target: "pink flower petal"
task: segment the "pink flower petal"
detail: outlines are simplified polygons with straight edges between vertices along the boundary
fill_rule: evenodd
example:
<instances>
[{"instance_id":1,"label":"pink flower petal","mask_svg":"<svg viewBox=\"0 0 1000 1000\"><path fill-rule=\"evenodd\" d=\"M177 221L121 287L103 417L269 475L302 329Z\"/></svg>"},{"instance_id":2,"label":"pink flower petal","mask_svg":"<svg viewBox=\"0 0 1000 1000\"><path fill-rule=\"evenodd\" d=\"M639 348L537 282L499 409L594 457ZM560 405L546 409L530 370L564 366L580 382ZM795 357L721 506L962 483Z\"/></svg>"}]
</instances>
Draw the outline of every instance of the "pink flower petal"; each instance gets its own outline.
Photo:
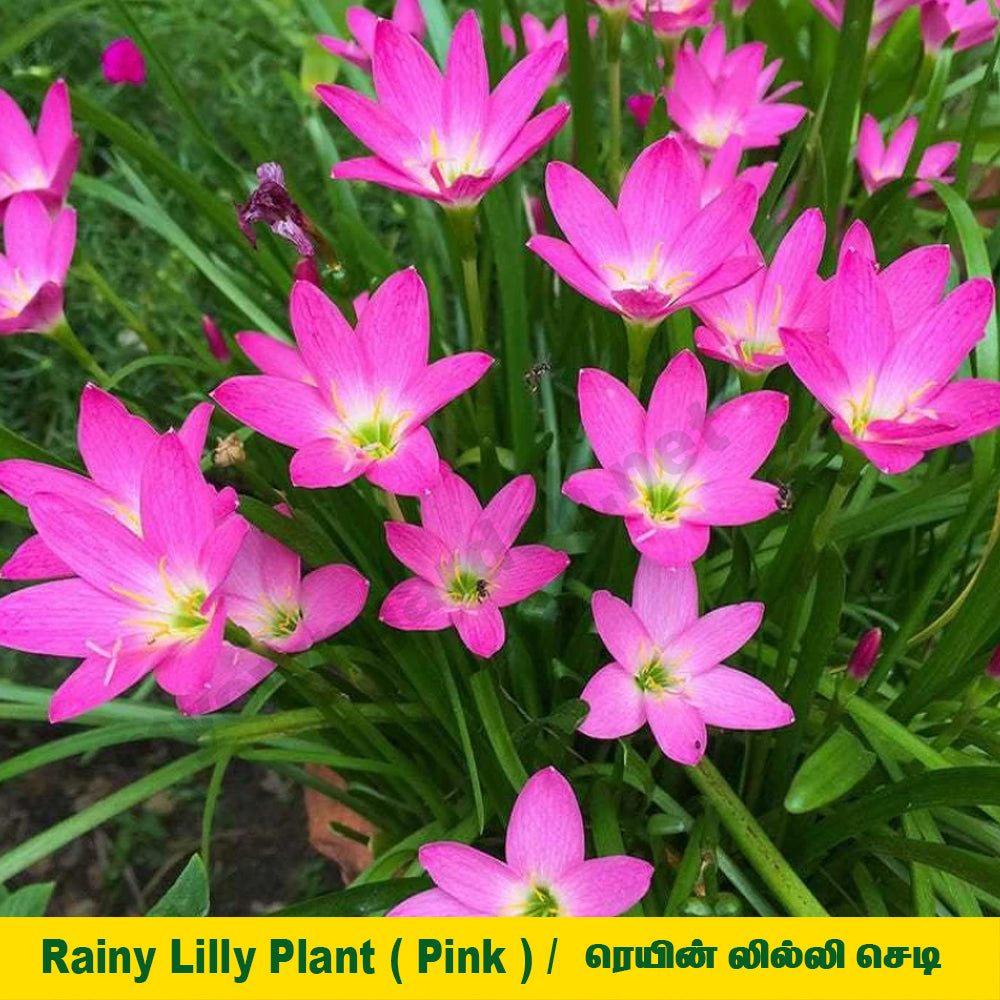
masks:
<instances>
[{"instance_id":1,"label":"pink flower petal","mask_svg":"<svg viewBox=\"0 0 1000 1000\"><path fill-rule=\"evenodd\" d=\"M585 686L579 697L589 705L589 712L577 728L584 735L599 739L614 739L634 733L647 721L643 695L632 674L616 662L605 666L596 672Z\"/></svg>"},{"instance_id":2,"label":"pink flower petal","mask_svg":"<svg viewBox=\"0 0 1000 1000\"><path fill-rule=\"evenodd\" d=\"M412 131L389 111L378 103L342 85L321 85L316 86L316 93L320 98L352 133L379 158L390 164L403 164L409 159L419 159L421 154L420 141Z\"/></svg>"},{"instance_id":3,"label":"pink flower petal","mask_svg":"<svg viewBox=\"0 0 1000 1000\"><path fill-rule=\"evenodd\" d=\"M361 339L380 386L398 392L408 385L415 375L424 373L428 359L430 322L427 289L415 269L408 268L392 275L372 294L359 319L356 337Z\"/></svg>"},{"instance_id":4,"label":"pink flower petal","mask_svg":"<svg viewBox=\"0 0 1000 1000\"><path fill-rule=\"evenodd\" d=\"M452 623L453 605L447 603L441 591L421 578L416 577L405 580L392 589L384 601L379 612L379 620L391 627L403 630L435 631L449 627Z\"/></svg>"},{"instance_id":5,"label":"pink flower petal","mask_svg":"<svg viewBox=\"0 0 1000 1000\"><path fill-rule=\"evenodd\" d=\"M703 367L690 351L683 350L674 357L657 379L652 391L644 433L645 453L651 457L656 456L661 466L669 473L679 473L690 467L696 456L701 439L707 403L707 384Z\"/></svg>"},{"instance_id":6,"label":"pink flower petal","mask_svg":"<svg viewBox=\"0 0 1000 1000\"><path fill-rule=\"evenodd\" d=\"M535 503L536 489L534 479L529 475L521 475L510 481L490 500L477 521L469 537L468 545L484 555L490 565L499 560L514 543L531 513Z\"/></svg>"},{"instance_id":7,"label":"pink flower petal","mask_svg":"<svg viewBox=\"0 0 1000 1000\"><path fill-rule=\"evenodd\" d=\"M492 915L502 915L524 894L525 886L512 869L495 858L467 845L453 842L437 842L423 845L419 850L419 861L438 887L470 908Z\"/></svg>"},{"instance_id":8,"label":"pink flower petal","mask_svg":"<svg viewBox=\"0 0 1000 1000\"><path fill-rule=\"evenodd\" d=\"M664 651L665 657L677 665L686 677L693 677L713 668L745 645L758 629L763 616L764 605L755 601L715 609L691 624L682 632L671 639Z\"/></svg>"},{"instance_id":9,"label":"pink flower petal","mask_svg":"<svg viewBox=\"0 0 1000 1000\"><path fill-rule=\"evenodd\" d=\"M687 695L707 724L731 729L764 730L782 727L794 723L794 714L790 706L780 700L768 686L746 673L722 665L691 678L686 685Z\"/></svg>"},{"instance_id":10,"label":"pink flower petal","mask_svg":"<svg viewBox=\"0 0 1000 1000\"><path fill-rule=\"evenodd\" d=\"M87 657L94 653L91 643L109 649L123 629L122 621L129 616L129 608L77 578L45 583L15 591L0 599L0 643L12 649L43 655Z\"/></svg>"},{"instance_id":11,"label":"pink flower petal","mask_svg":"<svg viewBox=\"0 0 1000 1000\"><path fill-rule=\"evenodd\" d=\"M304 577L301 584L300 601L304 622L316 643L323 641L350 625L360 614L368 597L369 583L356 569L346 565L328 565L315 570Z\"/></svg>"},{"instance_id":12,"label":"pink flower petal","mask_svg":"<svg viewBox=\"0 0 1000 1000\"><path fill-rule=\"evenodd\" d=\"M219 601L212 610L209 624L194 640L172 643L166 656L156 666L156 680L160 687L176 696L197 695L213 677L222 648L226 617L224 605Z\"/></svg>"},{"instance_id":13,"label":"pink flower petal","mask_svg":"<svg viewBox=\"0 0 1000 1000\"><path fill-rule=\"evenodd\" d=\"M438 68L424 48L409 34L388 20L379 20L376 25L372 65L372 72L375 90L381 107L396 121L418 136L428 138L433 127L440 129L442 117L442 77ZM359 134L355 132L375 153L380 152ZM351 131L356 130L345 121Z\"/></svg>"},{"instance_id":14,"label":"pink flower petal","mask_svg":"<svg viewBox=\"0 0 1000 1000\"><path fill-rule=\"evenodd\" d=\"M163 651L155 649L138 648L118 652L112 669L107 656L92 654L78 666L54 693L49 705L49 721L54 724L80 715L110 701L136 683L154 668Z\"/></svg>"},{"instance_id":15,"label":"pink flower petal","mask_svg":"<svg viewBox=\"0 0 1000 1000\"><path fill-rule=\"evenodd\" d=\"M768 517L777 510L777 487L769 483L752 479L718 479L704 484L697 491L698 510L691 517L700 523L717 526L730 526L747 524Z\"/></svg>"},{"instance_id":16,"label":"pink flower petal","mask_svg":"<svg viewBox=\"0 0 1000 1000\"><path fill-rule=\"evenodd\" d=\"M482 508L472 487L442 462L439 468L439 480L432 490L421 498L421 519L424 527L439 538L452 551L464 550L471 530L482 512Z\"/></svg>"},{"instance_id":17,"label":"pink flower petal","mask_svg":"<svg viewBox=\"0 0 1000 1000\"><path fill-rule=\"evenodd\" d=\"M474 607L461 607L454 611L452 621L466 647L477 656L488 659L501 649L505 640L505 628L503 619L497 604L492 601L487 601Z\"/></svg>"},{"instance_id":18,"label":"pink flower petal","mask_svg":"<svg viewBox=\"0 0 1000 1000\"><path fill-rule=\"evenodd\" d=\"M714 479L721 476L734 477L750 476L758 470L772 450L788 413L788 397L781 393L766 390L743 394L729 401L710 414L705 425L703 438L693 476Z\"/></svg>"},{"instance_id":19,"label":"pink flower petal","mask_svg":"<svg viewBox=\"0 0 1000 1000\"><path fill-rule=\"evenodd\" d=\"M598 591L593 594L591 604L596 628L604 644L617 663L634 673L640 668L653 651L654 643L643 623L630 606L607 591Z\"/></svg>"},{"instance_id":20,"label":"pink flower petal","mask_svg":"<svg viewBox=\"0 0 1000 1000\"><path fill-rule=\"evenodd\" d=\"M0 579L20 581L49 580L73 576L73 571L61 560L50 551L39 535L32 535L19 545L0 568Z\"/></svg>"},{"instance_id":21,"label":"pink flower petal","mask_svg":"<svg viewBox=\"0 0 1000 1000\"><path fill-rule=\"evenodd\" d=\"M670 527L654 523L643 515L625 517L626 527L633 544L643 555L665 566L675 566L693 562L702 556L707 549L710 537L709 526L683 521Z\"/></svg>"},{"instance_id":22,"label":"pink flower petal","mask_svg":"<svg viewBox=\"0 0 1000 1000\"><path fill-rule=\"evenodd\" d=\"M225 410L238 420L275 441L299 449L325 435L334 418L315 388L289 379L264 376L238 376L227 380L212 392L212 398Z\"/></svg>"},{"instance_id":23,"label":"pink flower petal","mask_svg":"<svg viewBox=\"0 0 1000 1000\"><path fill-rule=\"evenodd\" d=\"M489 72L479 23L475 13L468 10L458 21L452 34L447 60L441 112L445 134L451 136L474 135L482 132L490 90Z\"/></svg>"},{"instance_id":24,"label":"pink flower petal","mask_svg":"<svg viewBox=\"0 0 1000 1000\"><path fill-rule=\"evenodd\" d=\"M527 247L544 261L568 284L579 293L606 308L618 311L618 307L604 278L600 277L570 244L558 239L544 235L535 235L528 240Z\"/></svg>"},{"instance_id":25,"label":"pink flower petal","mask_svg":"<svg viewBox=\"0 0 1000 1000\"><path fill-rule=\"evenodd\" d=\"M452 896L440 889L436 888L415 894L387 912L385 917L485 917L493 914L468 907Z\"/></svg>"},{"instance_id":26,"label":"pink flower petal","mask_svg":"<svg viewBox=\"0 0 1000 1000\"><path fill-rule=\"evenodd\" d=\"M878 275L878 281L889 301L894 328L900 335L922 323L928 313L938 305L946 290L951 262L951 254L948 245L923 246L908 252L886 266Z\"/></svg>"},{"instance_id":27,"label":"pink flower petal","mask_svg":"<svg viewBox=\"0 0 1000 1000\"><path fill-rule=\"evenodd\" d=\"M497 606L501 608L517 603L547 586L565 570L569 563L569 558L566 554L543 545L514 546L506 553L502 563L492 579L491 595Z\"/></svg>"},{"instance_id":28,"label":"pink flower petal","mask_svg":"<svg viewBox=\"0 0 1000 1000\"><path fill-rule=\"evenodd\" d=\"M291 481L294 485L305 488L333 488L342 486L353 481L368 471L373 463L367 459L360 459L355 452L349 452L328 436L302 445L292 458L289 469Z\"/></svg>"},{"instance_id":29,"label":"pink flower petal","mask_svg":"<svg viewBox=\"0 0 1000 1000\"><path fill-rule=\"evenodd\" d=\"M681 696L675 695L646 698L646 710L649 723L658 745L666 756L678 763L690 766L698 763L704 754L707 742L707 733L704 720L696 707Z\"/></svg>"},{"instance_id":30,"label":"pink flower petal","mask_svg":"<svg viewBox=\"0 0 1000 1000\"><path fill-rule=\"evenodd\" d=\"M577 917L612 917L621 915L641 900L649 888L654 870L648 862L627 856L611 856L584 861L574 869L561 875L555 889L557 898L564 909L563 915Z\"/></svg>"},{"instance_id":31,"label":"pink flower petal","mask_svg":"<svg viewBox=\"0 0 1000 1000\"><path fill-rule=\"evenodd\" d=\"M584 831L582 815L571 785L554 767L546 767L532 775L523 786L513 807L507 827L505 853L507 865L525 881L550 884L566 871L580 865L584 859Z\"/></svg>"},{"instance_id":32,"label":"pink flower petal","mask_svg":"<svg viewBox=\"0 0 1000 1000\"><path fill-rule=\"evenodd\" d=\"M578 384L581 419L589 441L600 464L607 469L618 469L627 472L642 464L645 454L644 431L647 416L640 403L626 386L608 373L598 369L581 369Z\"/></svg>"},{"instance_id":33,"label":"pink flower petal","mask_svg":"<svg viewBox=\"0 0 1000 1000\"><path fill-rule=\"evenodd\" d=\"M859 253L849 252L838 269L831 298L830 331L830 344L848 372L854 375L853 382L864 383L870 374L877 373L891 346L893 333L892 318L887 298L877 282L874 264Z\"/></svg>"},{"instance_id":34,"label":"pink flower petal","mask_svg":"<svg viewBox=\"0 0 1000 1000\"><path fill-rule=\"evenodd\" d=\"M632 606L654 643L662 647L696 620L698 611L698 593L696 576L692 565L663 566L648 558L642 557L634 579Z\"/></svg>"},{"instance_id":35,"label":"pink flower petal","mask_svg":"<svg viewBox=\"0 0 1000 1000\"><path fill-rule=\"evenodd\" d=\"M635 488L627 477L622 473L599 468L580 471L572 475L563 485L562 493L575 503L588 507L601 513L612 515L623 515L629 511L631 502L637 497Z\"/></svg>"},{"instance_id":36,"label":"pink flower petal","mask_svg":"<svg viewBox=\"0 0 1000 1000\"><path fill-rule=\"evenodd\" d=\"M220 710L233 703L275 670L275 664L270 660L253 652L224 643L220 653L214 663L212 673L199 690L177 696L177 707L183 715L199 715Z\"/></svg>"},{"instance_id":37,"label":"pink flower petal","mask_svg":"<svg viewBox=\"0 0 1000 1000\"><path fill-rule=\"evenodd\" d=\"M421 496L434 487L438 479L440 460L432 437L426 428L418 427L406 435L391 457L373 462L365 473L370 482L392 493L407 496Z\"/></svg>"},{"instance_id":38,"label":"pink flower petal","mask_svg":"<svg viewBox=\"0 0 1000 1000\"><path fill-rule=\"evenodd\" d=\"M408 384L404 394L408 402L412 422L421 423L477 383L492 366L494 359L488 354L481 352L464 352L440 359L419 371Z\"/></svg>"},{"instance_id":39,"label":"pink flower petal","mask_svg":"<svg viewBox=\"0 0 1000 1000\"><path fill-rule=\"evenodd\" d=\"M235 334L235 339L245 354L264 374L309 383L313 380L299 352L295 347L269 335L254 331L245 331Z\"/></svg>"},{"instance_id":40,"label":"pink flower petal","mask_svg":"<svg viewBox=\"0 0 1000 1000\"><path fill-rule=\"evenodd\" d=\"M36 493L49 493L74 499L98 507L105 498L107 491L85 477L74 472L26 459L11 459L0 463L0 489L21 505L27 505Z\"/></svg>"},{"instance_id":41,"label":"pink flower petal","mask_svg":"<svg viewBox=\"0 0 1000 1000\"><path fill-rule=\"evenodd\" d=\"M415 525L390 521L385 524L386 541L391 552L405 566L414 573L436 586L443 586L443 570L451 564L452 553L437 536L424 528Z\"/></svg>"}]
</instances>

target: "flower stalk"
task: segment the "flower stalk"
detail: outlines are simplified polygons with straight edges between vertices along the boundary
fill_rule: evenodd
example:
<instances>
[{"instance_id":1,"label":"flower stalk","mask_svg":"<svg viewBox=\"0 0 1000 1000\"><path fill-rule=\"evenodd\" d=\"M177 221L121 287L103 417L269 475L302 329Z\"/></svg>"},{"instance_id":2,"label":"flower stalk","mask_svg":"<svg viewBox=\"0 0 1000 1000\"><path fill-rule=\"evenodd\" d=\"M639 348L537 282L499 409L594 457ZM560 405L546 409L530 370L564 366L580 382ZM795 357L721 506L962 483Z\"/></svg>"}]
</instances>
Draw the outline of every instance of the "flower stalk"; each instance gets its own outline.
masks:
<instances>
[{"instance_id":1,"label":"flower stalk","mask_svg":"<svg viewBox=\"0 0 1000 1000\"><path fill-rule=\"evenodd\" d=\"M688 775L702 794L716 809L722 821L740 849L792 916L805 917L824 917L829 915L788 863L735 792L709 759L705 756L697 766L687 768Z\"/></svg>"},{"instance_id":2,"label":"flower stalk","mask_svg":"<svg viewBox=\"0 0 1000 1000\"><path fill-rule=\"evenodd\" d=\"M99 384L104 386L108 381L108 376L76 335L63 314L56 323L48 332L51 337Z\"/></svg>"},{"instance_id":3,"label":"flower stalk","mask_svg":"<svg viewBox=\"0 0 1000 1000\"><path fill-rule=\"evenodd\" d=\"M658 326L634 322L626 320L625 325L628 342L628 368L627 372L629 389L639 398L644 378L649 349Z\"/></svg>"},{"instance_id":4,"label":"flower stalk","mask_svg":"<svg viewBox=\"0 0 1000 1000\"><path fill-rule=\"evenodd\" d=\"M622 161L621 156L622 134L621 54L622 43L627 16L627 12L616 12L605 14L606 46L608 82L609 116L607 162L608 184L612 196L616 197L620 188L622 179Z\"/></svg>"}]
</instances>

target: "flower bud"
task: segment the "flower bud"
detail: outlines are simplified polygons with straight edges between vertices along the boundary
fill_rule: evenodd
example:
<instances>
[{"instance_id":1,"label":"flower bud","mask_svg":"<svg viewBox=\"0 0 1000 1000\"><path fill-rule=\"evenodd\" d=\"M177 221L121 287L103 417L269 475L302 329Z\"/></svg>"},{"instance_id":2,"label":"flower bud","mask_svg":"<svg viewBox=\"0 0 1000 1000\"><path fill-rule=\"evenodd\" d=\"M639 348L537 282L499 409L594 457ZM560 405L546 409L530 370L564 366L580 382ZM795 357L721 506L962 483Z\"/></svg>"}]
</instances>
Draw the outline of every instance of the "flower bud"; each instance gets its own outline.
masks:
<instances>
[{"instance_id":1,"label":"flower bud","mask_svg":"<svg viewBox=\"0 0 1000 1000\"><path fill-rule=\"evenodd\" d=\"M882 639L882 631L878 628L872 628L859 639L851 655L847 669L848 676L859 683L866 680L873 668L880 652Z\"/></svg>"},{"instance_id":2,"label":"flower bud","mask_svg":"<svg viewBox=\"0 0 1000 1000\"><path fill-rule=\"evenodd\" d=\"M998 681L1000 681L1000 647L997 647L992 654L985 669L986 676Z\"/></svg>"},{"instance_id":3,"label":"flower bud","mask_svg":"<svg viewBox=\"0 0 1000 1000\"><path fill-rule=\"evenodd\" d=\"M216 359L225 364L231 361L231 353L219 327L212 317L206 314L201 319L202 330L209 348L212 354Z\"/></svg>"}]
</instances>

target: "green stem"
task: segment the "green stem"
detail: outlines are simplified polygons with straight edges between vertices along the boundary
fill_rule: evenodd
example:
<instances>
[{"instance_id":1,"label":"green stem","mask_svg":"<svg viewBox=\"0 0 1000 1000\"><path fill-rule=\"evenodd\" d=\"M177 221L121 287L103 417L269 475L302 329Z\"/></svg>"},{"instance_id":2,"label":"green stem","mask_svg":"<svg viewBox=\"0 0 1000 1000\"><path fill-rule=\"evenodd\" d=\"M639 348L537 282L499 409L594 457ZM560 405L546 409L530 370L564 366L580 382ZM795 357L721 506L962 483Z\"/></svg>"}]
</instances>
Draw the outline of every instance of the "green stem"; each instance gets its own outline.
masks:
<instances>
[{"instance_id":1,"label":"green stem","mask_svg":"<svg viewBox=\"0 0 1000 1000\"><path fill-rule=\"evenodd\" d=\"M621 149L622 141L621 55L621 50L626 18L616 12L605 16L609 109L609 125L607 159L608 185L612 197L617 197L622 177Z\"/></svg>"},{"instance_id":2,"label":"green stem","mask_svg":"<svg viewBox=\"0 0 1000 1000\"><path fill-rule=\"evenodd\" d=\"M479 281L477 257L474 253L471 257L463 256L461 261L471 333L471 343L474 350L485 350L487 346L482 308L482 301Z\"/></svg>"},{"instance_id":3,"label":"green stem","mask_svg":"<svg viewBox=\"0 0 1000 1000\"><path fill-rule=\"evenodd\" d=\"M625 319L625 324L628 341L628 386L638 399L642 388L648 353L657 326L631 322Z\"/></svg>"},{"instance_id":4,"label":"green stem","mask_svg":"<svg viewBox=\"0 0 1000 1000\"><path fill-rule=\"evenodd\" d=\"M396 495L387 490L383 490L383 498L391 519L396 522L405 523L406 519Z\"/></svg>"},{"instance_id":5,"label":"green stem","mask_svg":"<svg viewBox=\"0 0 1000 1000\"><path fill-rule=\"evenodd\" d=\"M811 893L711 761L705 756L697 766L687 768L687 773L702 794L716 809L723 823L740 849L792 916L807 917L824 917L829 915L821 904Z\"/></svg>"},{"instance_id":6,"label":"green stem","mask_svg":"<svg viewBox=\"0 0 1000 1000\"><path fill-rule=\"evenodd\" d=\"M98 364L91 354L76 335L63 314L56 324L48 331L48 335L73 357L87 373L103 386L108 380L108 376Z\"/></svg>"},{"instance_id":7,"label":"green stem","mask_svg":"<svg viewBox=\"0 0 1000 1000\"><path fill-rule=\"evenodd\" d=\"M855 484L865 463L863 456L854 448L845 444L842 451L842 461L841 468L825 507L820 514L815 524L812 539L814 552L821 552L825 546L836 519L850 491Z\"/></svg>"}]
</instances>

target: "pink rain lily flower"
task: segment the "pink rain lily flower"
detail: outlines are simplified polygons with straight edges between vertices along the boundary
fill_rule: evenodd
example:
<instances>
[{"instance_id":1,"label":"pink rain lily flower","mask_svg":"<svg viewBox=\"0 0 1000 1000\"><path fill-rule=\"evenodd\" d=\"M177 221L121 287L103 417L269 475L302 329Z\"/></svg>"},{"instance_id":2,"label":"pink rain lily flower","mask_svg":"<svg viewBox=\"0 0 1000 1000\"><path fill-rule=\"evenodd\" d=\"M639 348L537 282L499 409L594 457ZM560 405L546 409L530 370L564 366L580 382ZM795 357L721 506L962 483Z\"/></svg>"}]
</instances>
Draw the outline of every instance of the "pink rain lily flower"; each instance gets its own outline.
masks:
<instances>
[{"instance_id":1,"label":"pink rain lily flower","mask_svg":"<svg viewBox=\"0 0 1000 1000\"><path fill-rule=\"evenodd\" d=\"M227 617L248 632L256 642L283 653L299 653L327 639L353 622L362 611L368 592L368 581L349 565L330 564L302 576L299 555L257 529L250 527L222 588ZM231 646L232 654L220 657L213 674L196 693L178 697L178 707L186 714L201 714L221 709L243 695L276 667L266 655Z\"/></svg>"},{"instance_id":2,"label":"pink rain lily flower","mask_svg":"<svg viewBox=\"0 0 1000 1000\"><path fill-rule=\"evenodd\" d=\"M833 416L833 427L844 440L858 448L879 470L891 474L904 472L920 461L926 451L960 442L1000 426L1000 383L980 379L950 380L984 332L994 306L994 290L988 279L975 278L960 285L940 302L948 276L947 247L923 247L906 255L876 275L875 256L863 246L844 251L832 286L829 331L826 337L790 329L780 331L787 361L799 379Z\"/></svg>"},{"instance_id":3,"label":"pink rain lily flower","mask_svg":"<svg viewBox=\"0 0 1000 1000\"><path fill-rule=\"evenodd\" d=\"M540 234L531 238L527 246L549 264L561 278L580 293L635 324L655 326L668 315L698 300L742 283L762 265L758 254L743 253L757 206L758 194L751 183L737 182L703 208L701 202L702 170L677 138L666 137L641 152L622 183L617 209L584 174L565 163L551 162L546 169L546 190L550 207L568 242Z\"/></svg>"},{"instance_id":4,"label":"pink rain lily flower","mask_svg":"<svg viewBox=\"0 0 1000 1000\"><path fill-rule=\"evenodd\" d=\"M418 859L437 887L411 897L385 914L391 917L607 917L622 915L647 893L654 869L648 862L623 855L585 860L584 826L580 809L569 782L550 766L535 773L524 785L511 812L506 834L505 862L458 841L429 843L419 848Z\"/></svg>"},{"instance_id":5,"label":"pink rain lily flower","mask_svg":"<svg viewBox=\"0 0 1000 1000\"><path fill-rule=\"evenodd\" d=\"M568 566L568 555L541 545L513 545L534 507L536 486L530 475L519 476L509 483L483 508L471 487L442 463L438 485L421 499L421 526L395 522L386 523L386 537L391 552L416 575L393 588L379 611L380 621L402 630L436 631L454 626L465 645L477 656L488 658L495 654L505 642L505 629L501 609L517 603L551 583Z\"/></svg>"},{"instance_id":6,"label":"pink rain lily flower","mask_svg":"<svg viewBox=\"0 0 1000 1000\"><path fill-rule=\"evenodd\" d=\"M688 41L677 53L673 82L665 92L668 112L672 121L704 151L718 149L732 135L740 137L744 150L778 145L782 135L796 127L808 110L803 106L780 101L781 97L797 87L798 82L782 86L768 96L768 92L781 66L780 59L764 66L766 51L764 43L750 43L738 46L727 54L725 48L725 30L717 25L705 38L699 51Z\"/></svg>"},{"instance_id":7,"label":"pink rain lily flower","mask_svg":"<svg viewBox=\"0 0 1000 1000\"><path fill-rule=\"evenodd\" d=\"M123 525L138 534L140 529L141 484L147 460L161 437L145 420L132 414L112 395L93 385L86 385L81 397L77 436L78 448L88 476L23 458L0 462L0 489L22 506L29 506L36 494L60 495L113 516ZM73 575L73 571L45 543L41 535L34 535L21 545L0 570L0 578L15 580L49 579ZM175 435L194 463L199 461L204 448L212 411L212 405L204 402L193 409ZM215 517L222 521L236 509L236 493L227 487L214 497Z\"/></svg>"},{"instance_id":8,"label":"pink rain lily flower","mask_svg":"<svg viewBox=\"0 0 1000 1000\"><path fill-rule=\"evenodd\" d=\"M479 352L459 353L428 364L430 320L426 286L413 268L392 274L371 297L354 330L333 303L316 286L304 281L293 285L289 312L299 350L245 334L237 338L243 349L265 357L264 375L232 377L215 390L212 397L228 412L258 432L296 450L290 469L292 483L303 488L340 487L362 476L390 493L417 496L432 488L438 479L439 458L433 439L424 424L433 413L477 383L493 362L490 355Z\"/></svg>"},{"instance_id":9,"label":"pink rain lily flower","mask_svg":"<svg viewBox=\"0 0 1000 1000\"><path fill-rule=\"evenodd\" d=\"M196 694L213 676L222 653L226 613L220 591L245 536L246 522L234 513L220 521L216 515L216 496L178 436L171 431L156 442L145 461L140 484L140 534L135 533L113 516L70 494L37 493L28 501L31 521L49 549L77 575L17 591L0 600L0 644L29 653L84 658L78 667L54 694L48 712L53 723L76 716L116 697L152 671L158 684L176 697Z\"/></svg>"},{"instance_id":10,"label":"pink rain lily flower","mask_svg":"<svg viewBox=\"0 0 1000 1000\"><path fill-rule=\"evenodd\" d=\"M865 189L869 194L904 175L918 128L918 118L910 117L884 142L879 124L873 116L866 114L860 127L857 150L857 159ZM944 172L958 156L960 146L958 142L944 142L927 147L916 169L916 176L922 180L910 188L910 196L922 195L932 190L926 181L935 180L950 183L953 178L944 176Z\"/></svg>"},{"instance_id":11,"label":"pink rain lily flower","mask_svg":"<svg viewBox=\"0 0 1000 1000\"><path fill-rule=\"evenodd\" d=\"M5 253L0 254L0 336L26 332L46 333L57 325L63 317L63 287L75 248L76 232L76 213L70 208L58 209L51 217L41 197L31 192L16 195L7 201L3 229Z\"/></svg>"},{"instance_id":12,"label":"pink rain lily flower","mask_svg":"<svg viewBox=\"0 0 1000 1000\"><path fill-rule=\"evenodd\" d=\"M872 13L872 19L868 43L869 49L874 48L889 31L904 11L910 7L923 5L924 0L875 0ZM842 23L846 0L809 0L818 12L838 30Z\"/></svg>"},{"instance_id":13,"label":"pink rain lily flower","mask_svg":"<svg viewBox=\"0 0 1000 1000\"><path fill-rule=\"evenodd\" d=\"M701 205L705 206L733 185L739 181L750 183L760 198L766 190L778 164L772 161L739 170L744 149L742 142L738 136L731 136L721 147L713 152L706 163L695 147L691 148L692 160L701 174Z\"/></svg>"},{"instance_id":14,"label":"pink rain lily flower","mask_svg":"<svg viewBox=\"0 0 1000 1000\"><path fill-rule=\"evenodd\" d=\"M825 333L828 320L828 305L825 285L817 273L825 242L825 227L821 213L815 208L802 214L783 239L770 266L757 272L744 284L721 294L695 303L694 310L704 325L695 330L695 343L702 352L752 374L760 374L785 363L779 331L780 327L792 327L816 333Z\"/></svg>"},{"instance_id":15,"label":"pink rain lily flower","mask_svg":"<svg viewBox=\"0 0 1000 1000\"><path fill-rule=\"evenodd\" d=\"M105 49L101 58L102 73L106 81L112 84L126 84L141 87L146 81L146 71L145 60L142 52L130 37L122 37L111 42Z\"/></svg>"},{"instance_id":16,"label":"pink rain lily flower","mask_svg":"<svg viewBox=\"0 0 1000 1000\"><path fill-rule=\"evenodd\" d=\"M354 40L347 40L328 35L319 35L316 40L329 51L366 72L370 72L375 44L376 27L380 17L363 7L352 6L347 8L345 16L348 29ZM397 0L390 20L396 27L421 42L426 35L426 26L419 0Z\"/></svg>"},{"instance_id":17,"label":"pink rain lily flower","mask_svg":"<svg viewBox=\"0 0 1000 1000\"><path fill-rule=\"evenodd\" d=\"M542 21L532 13L524 13L521 18L521 23L526 53L530 54L543 49L548 45L555 43L563 44L565 50L552 85L558 84L569 70L568 33L566 15L560 15L552 24L551 28L547 29ZM517 37L513 27L504 23L501 27L502 41L510 52L516 54L517 48ZM596 35L598 28L598 19L590 16L587 20L588 34L592 40Z\"/></svg>"},{"instance_id":18,"label":"pink rain lily flower","mask_svg":"<svg viewBox=\"0 0 1000 1000\"><path fill-rule=\"evenodd\" d=\"M72 131L69 94L65 83L59 79L49 89L43 102L38 122L37 132L33 132L28 121L14 100L0 88L0 135L4 136L0 148L0 219L2 219L6 201L19 192L34 192L50 211L63 205L79 157L80 139Z\"/></svg>"},{"instance_id":19,"label":"pink rain lily flower","mask_svg":"<svg viewBox=\"0 0 1000 1000\"><path fill-rule=\"evenodd\" d=\"M573 501L605 514L623 517L632 543L644 555L664 565L686 564L700 558L707 549L711 526L743 525L765 518L776 510L777 488L772 484L751 478L770 453L788 413L787 396L768 390L744 394L707 413L707 385L703 367L688 350L676 355L654 384L648 414L630 390L611 375L598 369L582 369L578 389L583 427L601 467L575 473L564 484L563 493Z\"/></svg>"},{"instance_id":20,"label":"pink rain lily flower","mask_svg":"<svg viewBox=\"0 0 1000 1000\"><path fill-rule=\"evenodd\" d=\"M641 24L648 24L658 39L678 38L691 28L704 27L712 23L714 0L631 0L630 15L632 20Z\"/></svg>"},{"instance_id":21,"label":"pink rain lily flower","mask_svg":"<svg viewBox=\"0 0 1000 1000\"><path fill-rule=\"evenodd\" d=\"M439 202L449 208L474 207L487 192L536 153L564 125L570 111L567 104L556 104L532 118L531 113L557 75L567 49L561 42L550 43L516 64L491 93L481 31L474 11L461 17L453 33L444 75L416 40L386 20L377 24L372 71L377 102L340 85L320 85L316 91L324 102L374 155L335 164L332 177L366 181Z\"/></svg>"},{"instance_id":22,"label":"pink rain lily flower","mask_svg":"<svg viewBox=\"0 0 1000 1000\"><path fill-rule=\"evenodd\" d=\"M974 0L970 4L963 0L927 0L920 7L920 24L926 50L930 52L938 52L950 37L954 36L953 49L958 52L990 41L995 35L998 25L988 0Z\"/></svg>"},{"instance_id":23,"label":"pink rain lily flower","mask_svg":"<svg viewBox=\"0 0 1000 1000\"><path fill-rule=\"evenodd\" d=\"M585 686L581 696L591 710L578 728L585 736L612 740L635 732L647 721L662 752L672 760L685 765L697 765L706 751L707 725L730 729L765 730L787 726L794 721L793 710L762 682L721 662L746 644L759 627L764 611L763 603L751 602L721 607L699 618L696 575L691 565L665 567L643 557L636 574L631 606L605 590L594 593L591 606L598 632L615 661L600 669Z\"/></svg>"}]
</instances>

